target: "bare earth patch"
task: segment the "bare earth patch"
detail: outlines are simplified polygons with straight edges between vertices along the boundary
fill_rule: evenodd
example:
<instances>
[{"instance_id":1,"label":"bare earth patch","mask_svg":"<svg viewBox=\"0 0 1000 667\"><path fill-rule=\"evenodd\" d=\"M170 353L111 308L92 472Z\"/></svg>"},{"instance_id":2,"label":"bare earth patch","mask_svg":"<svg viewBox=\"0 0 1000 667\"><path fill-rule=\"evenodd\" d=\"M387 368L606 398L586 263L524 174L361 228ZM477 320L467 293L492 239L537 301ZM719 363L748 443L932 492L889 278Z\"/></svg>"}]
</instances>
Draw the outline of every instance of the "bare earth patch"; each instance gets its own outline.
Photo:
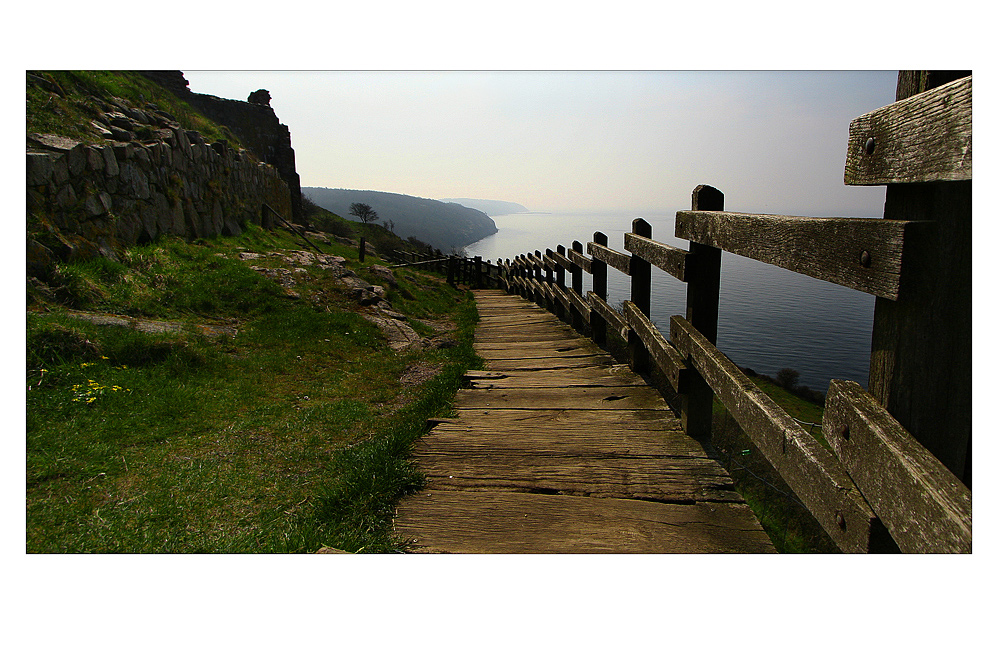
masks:
<instances>
[{"instance_id":1,"label":"bare earth patch","mask_svg":"<svg viewBox=\"0 0 1000 667\"><path fill-rule=\"evenodd\" d=\"M101 314L81 311L66 311L65 315L71 317L88 321L100 325L124 326L148 333L181 333L192 330L207 336L223 336L236 337L238 330L236 326L197 324L156 320L118 315Z\"/></svg>"}]
</instances>

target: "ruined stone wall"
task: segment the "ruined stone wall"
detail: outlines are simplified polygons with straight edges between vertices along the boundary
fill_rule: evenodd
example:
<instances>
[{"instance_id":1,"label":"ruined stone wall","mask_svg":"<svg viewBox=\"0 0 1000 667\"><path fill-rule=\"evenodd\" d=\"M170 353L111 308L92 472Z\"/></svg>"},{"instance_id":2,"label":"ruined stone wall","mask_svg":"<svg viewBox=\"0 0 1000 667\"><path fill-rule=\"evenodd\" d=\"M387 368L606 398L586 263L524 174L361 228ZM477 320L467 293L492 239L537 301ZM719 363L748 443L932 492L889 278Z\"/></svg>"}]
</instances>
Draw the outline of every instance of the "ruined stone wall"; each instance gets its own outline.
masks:
<instances>
[{"instance_id":1,"label":"ruined stone wall","mask_svg":"<svg viewBox=\"0 0 1000 667\"><path fill-rule=\"evenodd\" d=\"M295 156L288 127L280 123L271 106L221 98L209 95L192 93L188 100L191 105L218 124L225 125L238 137L242 144L261 160L274 166L288 183L292 198L293 213L290 221L301 222L301 194L299 178L295 165Z\"/></svg>"},{"instance_id":2,"label":"ruined stone wall","mask_svg":"<svg viewBox=\"0 0 1000 667\"><path fill-rule=\"evenodd\" d=\"M216 123L228 127L244 146L260 160L274 166L289 185L292 203L292 221L302 223L301 196L300 183L295 164L295 156L288 127L280 122L268 101L270 97L266 91L248 92L248 101L232 100L190 91L188 82L181 71L140 71L139 73L169 90ZM253 96L261 92L265 94Z\"/></svg>"},{"instance_id":3,"label":"ruined stone wall","mask_svg":"<svg viewBox=\"0 0 1000 667\"><path fill-rule=\"evenodd\" d=\"M44 271L54 258L65 260L84 259L100 254L113 257L115 249L152 240L166 234L195 238L240 233L247 222L261 224L265 203L289 221L293 211L289 187L273 165L260 162L243 150L235 151L221 142L209 145L199 133L185 130L164 118L151 141L114 141L101 145L89 145L53 135L32 135L28 136L26 183L29 224L28 253L28 272ZM147 111L146 118L152 122L153 114Z\"/></svg>"}]
</instances>

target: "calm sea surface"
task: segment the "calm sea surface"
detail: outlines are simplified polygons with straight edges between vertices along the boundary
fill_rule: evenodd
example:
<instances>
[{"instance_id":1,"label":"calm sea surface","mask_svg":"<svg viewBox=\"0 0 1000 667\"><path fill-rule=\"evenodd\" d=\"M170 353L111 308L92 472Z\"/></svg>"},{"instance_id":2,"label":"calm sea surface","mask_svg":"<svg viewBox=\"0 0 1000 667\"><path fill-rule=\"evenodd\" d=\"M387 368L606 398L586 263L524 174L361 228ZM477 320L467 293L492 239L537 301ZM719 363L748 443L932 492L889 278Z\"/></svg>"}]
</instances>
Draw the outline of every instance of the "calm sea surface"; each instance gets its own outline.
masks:
<instances>
[{"instance_id":1,"label":"calm sea surface","mask_svg":"<svg viewBox=\"0 0 1000 667\"><path fill-rule=\"evenodd\" d=\"M866 388L875 297L725 252L722 261L718 345L736 364L773 377L783 367L800 371L800 384L825 392L831 378L854 380ZM465 248L469 254L491 260L555 248L559 243L569 248L575 239L586 245L596 230L606 233L611 248L623 251L624 233L631 230L631 217L616 214L554 213L525 213L493 216L499 232ZM685 311L685 291L682 283L655 268L653 272L651 318L661 332L669 339L669 317ZM653 227L653 238L687 250L689 242L673 237L674 212L642 215ZM629 297L628 277L608 267L608 302L620 310L621 302ZM591 289L590 275L584 273L584 290Z\"/></svg>"}]
</instances>

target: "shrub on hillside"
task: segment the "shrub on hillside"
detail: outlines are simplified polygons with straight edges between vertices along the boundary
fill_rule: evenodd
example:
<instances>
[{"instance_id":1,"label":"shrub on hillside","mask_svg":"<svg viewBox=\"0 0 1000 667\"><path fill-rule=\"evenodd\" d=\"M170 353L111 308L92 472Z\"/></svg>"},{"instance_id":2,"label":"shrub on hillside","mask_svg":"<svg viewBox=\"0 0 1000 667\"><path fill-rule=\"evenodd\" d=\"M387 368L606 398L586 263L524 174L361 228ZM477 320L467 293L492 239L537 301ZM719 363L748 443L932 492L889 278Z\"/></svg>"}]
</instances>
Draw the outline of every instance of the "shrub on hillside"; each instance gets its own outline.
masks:
<instances>
[{"instance_id":1,"label":"shrub on hillside","mask_svg":"<svg viewBox=\"0 0 1000 667\"><path fill-rule=\"evenodd\" d=\"M790 368L781 368L776 375L776 383L788 391L792 391L797 384L800 376L799 372Z\"/></svg>"}]
</instances>

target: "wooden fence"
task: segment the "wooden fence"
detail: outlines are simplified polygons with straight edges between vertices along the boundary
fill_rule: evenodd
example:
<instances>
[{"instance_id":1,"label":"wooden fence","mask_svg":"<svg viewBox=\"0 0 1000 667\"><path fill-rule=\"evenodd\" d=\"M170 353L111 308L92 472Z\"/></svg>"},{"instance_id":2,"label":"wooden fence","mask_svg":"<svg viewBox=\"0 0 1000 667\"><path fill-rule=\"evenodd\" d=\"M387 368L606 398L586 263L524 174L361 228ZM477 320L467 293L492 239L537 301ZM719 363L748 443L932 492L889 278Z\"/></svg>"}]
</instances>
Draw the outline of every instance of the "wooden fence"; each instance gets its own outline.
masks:
<instances>
[{"instance_id":1,"label":"wooden fence","mask_svg":"<svg viewBox=\"0 0 1000 667\"><path fill-rule=\"evenodd\" d=\"M624 253L609 248L607 236L597 231L585 249L581 242L498 261L440 256L407 258L447 273L450 282L499 287L541 304L606 346L609 327L628 343L630 366L642 375L657 366L681 397L681 423L690 436L710 435L713 397L719 400L843 552L881 551L896 546L903 552L971 552L971 75L929 89L934 77L901 71L896 103L858 118L850 126L845 184L888 184L886 214L896 210L921 212L904 219L811 218L725 212L723 192L704 184L694 189L691 210L676 212L675 236L691 242L687 251L652 239L650 225L640 218L624 236ZM831 380L821 429L832 450L820 444L716 348L722 250L877 296L869 392L853 381ZM652 267L686 283L686 313L671 318L668 341L649 320ZM630 296L619 312L607 302L608 267L629 276ZM945 312L950 319L941 329L939 308L949 299L963 302ZM937 407L933 416L905 423L927 405ZM583 294L583 272L592 275L593 290ZM936 442L934 449L919 441L923 429ZM942 244L942 234L959 240Z\"/></svg>"}]
</instances>

